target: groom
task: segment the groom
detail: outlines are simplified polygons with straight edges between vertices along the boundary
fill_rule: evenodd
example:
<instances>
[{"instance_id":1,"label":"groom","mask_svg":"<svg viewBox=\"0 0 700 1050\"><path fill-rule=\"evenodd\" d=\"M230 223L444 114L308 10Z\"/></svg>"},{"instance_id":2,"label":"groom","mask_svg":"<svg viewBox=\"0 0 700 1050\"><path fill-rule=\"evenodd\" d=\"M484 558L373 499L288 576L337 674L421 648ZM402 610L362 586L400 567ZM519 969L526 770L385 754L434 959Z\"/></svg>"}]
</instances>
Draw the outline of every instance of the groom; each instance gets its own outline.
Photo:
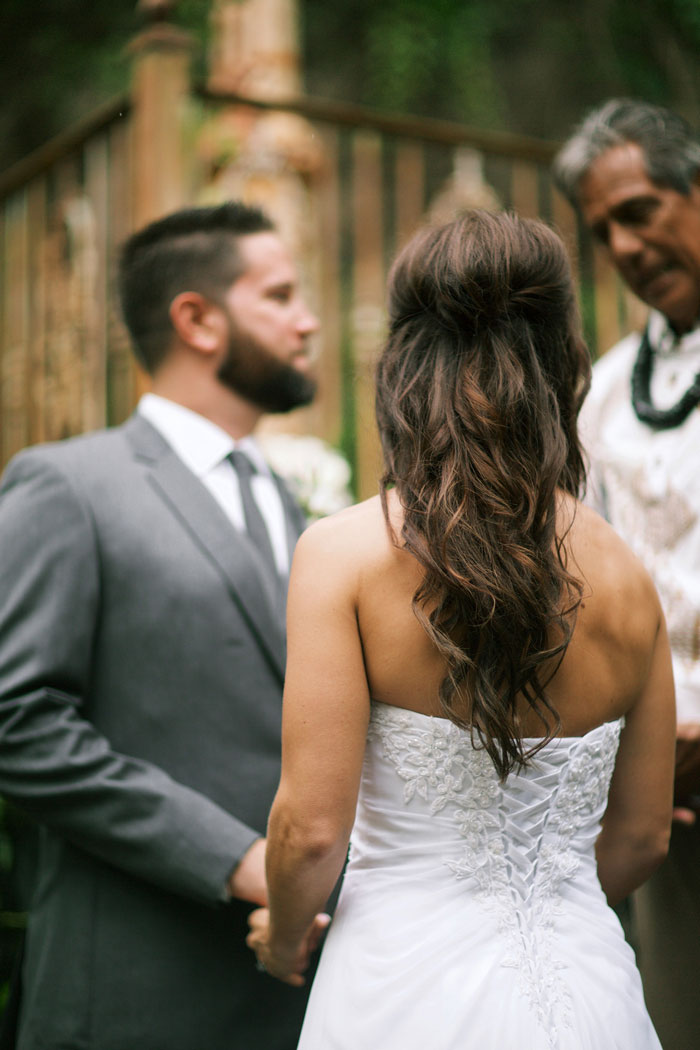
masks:
<instances>
[{"instance_id":1,"label":"groom","mask_svg":"<svg viewBox=\"0 0 700 1050\"><path fill-rule=\"evenodd\" d=\"M266 900L263 832L280 772L280 710L284 665L284 593L292 548L304 521L280 479L270 473L251 434L263 412L284 412L311 400L314 393L307 344L318 323L300 296L295 267L267 217L256 208L231 204L176 212L132 236L122 251L120 273L123 310L137 356L152 378L152 388L125 426L20 453L7 468L0 494L0 790L37 818L40 828L39 864L26 942L18 1050L293 1050L305 1005L303 994L257 972L245 941L247 911Z\"/></svg>"}]
</instances>

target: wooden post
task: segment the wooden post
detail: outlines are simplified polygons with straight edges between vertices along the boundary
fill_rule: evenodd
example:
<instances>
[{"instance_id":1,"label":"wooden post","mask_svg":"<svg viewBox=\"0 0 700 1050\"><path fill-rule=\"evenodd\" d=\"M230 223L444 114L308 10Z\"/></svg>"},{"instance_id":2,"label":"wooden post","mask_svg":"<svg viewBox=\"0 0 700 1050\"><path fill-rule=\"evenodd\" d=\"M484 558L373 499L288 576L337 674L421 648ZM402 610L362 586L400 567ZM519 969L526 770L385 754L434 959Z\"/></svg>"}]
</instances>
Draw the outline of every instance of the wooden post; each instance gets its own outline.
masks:
<instances>
[{"instance_id":1,"label":"wooden post","mask_svg":"<svg viewBox=\"0 0 700 1050\"><path fill-rule=\"evenodd\" d=\"M317 306L321 324L321 333L316 338L321 350L317 369L319 380L319 395L315 404L316 420L315 432L333 444L340 442L342 422L342 389L341 352L342 330L340 225L341 219L339 137L336 129L324 129L321 133L322 146L326 159L322 175L317 184L316 203L315 250L307 252L311 288L317 290Z\"/></svg>"},{"instance_id":2,"label":"wooden post","mask_svg":"<svg viewBox=\"0 0 700 1050\"><path fill-rule=\"evenodd\" d=\"M557 190L553 188L551 200L551 218L555 229L562 238L567 248L575 281L579 281L579 257L578 228L575 210L566 198Z\"/></svg>"},{"instance_id":3,"label":"wooden post","mask_svg":"<svg viewBox=\"0 0 700 1050\"><path fill-rule=\"evenodd\" d=\"M425 171L424 148L422 143L403 139L397 143L395 169L395 205L396 249L401 248L416 231L424 217L425 205Z\"/></svg>"},{"instance_id":4,"label":"wooden post","mask_svg":"<svg viewBox=\"0 0 700 1050\"><path fill-rule=\"evenodd\" d=\"M131 224L134 230L183 205L187 199L186 165L183 138L183 120L189 99L189 65L192 46L191 36L168 22L176 6L175 0L139 0L138 7L146 22L146 27L132 42L130 48L133 57L132 78L132 94L133 106L131 156ZM135 376L135 397L139 396L148 386L147 377L137 369Z\"/></svg>"},{"instance_id":5,"label":"wooden post","mask_svg":"<svg viewBox=\"0 0 700 1050\"><path fill-rule=\"evenodd\" d=\"M511 188L512 206L521 216L533 218L539 216L538 183L538 172L537 165L531 161L515 160L512 165L512 184Z\"/></svg>"},{"instance_id":6,"label":"wooden post","mask_svg":"<svg viewBox=\"0 0 700 1050\"><path fill-rule=\"evenodd\" d=\"M132 41L130 49L133 56L132 85L133 111L132 171L133 203L132 220L136 228L182 205L186 199L185 158L182 137L182 121L189 97L189 64L192 44L189 35L165 21L176 5L174 0L140 0L139 6L150 24Z\"/></svg>"},{"instance_id":7,"label":"wooden post","mask_svg":"<svg viewBox=\"0 0 700 1050\"><path fill-rule=\"evenodd\" d=\"M320 290L329 284L322 251L334 252L332 231L323 245L318 232L326 229L336 210L323 153L322 139L316 128L303 117L289 112L235 106L216 112L202 131L209 152L229 158L215 167L207 184L200 188L198 202L212 203L224 199L237 199L260 206L268 213L299 264L306 296L316 314L330 315L332 328L337 327L338 309L331 296L322 304ZM208 84L213 91L231 92L270 102L296 97L301 93L296 0L214 0L211 12L211 41ZM312 406L283 416L266 417L261 428L269 432L312 432L336 440L339 428L340 370L337 334L332 331L329 344L323 331L318 339L323 349L319 367L321 392Z\"/></svg>"},{"instance_id":8,"label":"wooden post","mask_svg":"<svg viewBox=\"0 0 700 1050\"><path fill-rule=\"evenodd\" d=\"M381 139L372 131L362 131L355 136L354 149L353 194L354 198L353 341L355 368L356 455L358 497L364 499L376 494L381 470L381 452L374 414L374 372L377 356L385 335L384 276L382 264L382 209Z\"/></svg>"},{"instance_id":9,"label":"wooden post","mask_svg":"<svg viewBox=\"0 0 700 1050\"><path fill-rule=\"evenodd\" d=\"M2 447L0 451L3 464L29 441L27 398L28 369L26 352L28 324L26 271L28 251L26 214L27 206L27 191L20 191L12 196L6 204L4 218L4 257L2 261L4 297L2 308L4 350L1 362L0 378L2 393L0 408L2 415Z\"/></svg>"},{"instance_id":10,"label":"wooden post","mask_svg":"<svg viewBox=\"0 0 700 1050\"><path fill-rule=\"evenodd\" d=\"M251 97L273 101L297 96L301 91L301 79L299 70L298 17L296 0L214 0L211 17L212 25L212 43L210 57L209 85L215 89L236 91Z\"/></svg>"}]
</instances>

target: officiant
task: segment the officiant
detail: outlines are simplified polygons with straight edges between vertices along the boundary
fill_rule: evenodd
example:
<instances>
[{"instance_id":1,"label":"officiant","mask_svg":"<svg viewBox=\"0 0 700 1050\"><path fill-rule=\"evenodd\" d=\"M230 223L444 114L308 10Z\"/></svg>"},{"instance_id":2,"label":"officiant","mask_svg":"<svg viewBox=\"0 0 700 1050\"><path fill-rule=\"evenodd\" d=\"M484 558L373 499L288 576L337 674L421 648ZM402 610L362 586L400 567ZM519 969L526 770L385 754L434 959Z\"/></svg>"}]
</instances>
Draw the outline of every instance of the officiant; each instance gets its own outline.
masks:
<instances>
[{"instance_id":1,"label":"officiant","mask_svg":"<svg viewBox=\"0 0 700 1050\"><path fill-rule=\"evenodd\" d=\"M676 816L669 858L637 895L634 909L646 1000L662 1044L677 1050L695 1050L700 1029L700 1001L697 995L696 957L700 926L700 829L695 816L700 807L700 410L700 139L684 120L668 110L639 101L611 100L589 114L561 150L555 162L555 177L632 292L650 307L646 327L610 349L594 368L592 388L581 415L582 438L590 458L589 494L594 504L636 552L652 574L664 605L673 653L678 709Z\"/></svg>"}]
</instances>

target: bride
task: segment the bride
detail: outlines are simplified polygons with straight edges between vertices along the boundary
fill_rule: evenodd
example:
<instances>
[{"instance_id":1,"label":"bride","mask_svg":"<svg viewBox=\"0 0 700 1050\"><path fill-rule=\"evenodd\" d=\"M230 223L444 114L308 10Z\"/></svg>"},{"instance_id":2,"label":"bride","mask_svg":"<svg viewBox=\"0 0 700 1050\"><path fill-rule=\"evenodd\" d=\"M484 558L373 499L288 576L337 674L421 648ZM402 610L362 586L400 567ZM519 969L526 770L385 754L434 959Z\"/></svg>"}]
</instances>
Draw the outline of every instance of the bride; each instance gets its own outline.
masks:
<instances>
[{"instance_id":1,"label":"bride","mask_svg":"<svg viewBox=\"0 0 700 1050\"><path fill-rule=\"evenodd\" d=\"M390 331L377 371L377 412L385 462L380 496L314 525L303 535L295 556L288 609L289 657L284 701L283 770L268 829L269 908L253 912L248 942L269 974L298 986L327 920L322 909L351 849L337 911L325 942L299 1046L305 1050L496 1050L553 1048L647 1050L660 1047L644 1005L639 975L611 905L642 884L666 853L671 815L675 717L669 651L662 612L650 578L609 526L577 500L584 472L575 421L590 378L563 244L545 224L475 211L446 226L422 230L401 253L390 274Z\"/></svg>"}]
</instances>

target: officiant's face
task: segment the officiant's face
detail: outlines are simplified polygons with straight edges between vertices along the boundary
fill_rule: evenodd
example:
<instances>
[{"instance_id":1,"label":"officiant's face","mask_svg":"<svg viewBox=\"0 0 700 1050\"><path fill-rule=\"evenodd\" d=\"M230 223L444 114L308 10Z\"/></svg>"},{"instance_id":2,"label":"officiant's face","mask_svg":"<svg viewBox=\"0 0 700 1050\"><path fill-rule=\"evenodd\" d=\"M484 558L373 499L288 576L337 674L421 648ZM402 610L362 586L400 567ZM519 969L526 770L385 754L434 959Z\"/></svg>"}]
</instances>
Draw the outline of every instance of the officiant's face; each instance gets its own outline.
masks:
<instances>
[{"instance_id":1,"label":"officiant's face","mask_svg":"<svg viewBox=\"0 0 700 1050\"><path fill-rule=\"evenodd\" d=\"M645 302L662 312L679 332L694 327L700 313L700 187L696 182L687 195L652 181L647 173L643 152L637 144L629 142L608 149L593 162L580 183L579 198L584 219L594 234L606 247L614 264L631 290Z\"/></svg>"},{"instance_id":2,"label":"officiant's face","mask_svg":"<svg viewBox=\"0 0 700 1050\"><path fill-rule=\"evenodd\" d=\"M281 412L309 403L313 398L316 386L311 367L309 339L318 330L318 320L308 308L300 292L296 267L282 241L271 231L239 237L238 248L244 268L242 275L234 282L225 297L230 332L227 356L219 370L219 378L223 383L266 411Z\"/></svg>"}]
</instances>

